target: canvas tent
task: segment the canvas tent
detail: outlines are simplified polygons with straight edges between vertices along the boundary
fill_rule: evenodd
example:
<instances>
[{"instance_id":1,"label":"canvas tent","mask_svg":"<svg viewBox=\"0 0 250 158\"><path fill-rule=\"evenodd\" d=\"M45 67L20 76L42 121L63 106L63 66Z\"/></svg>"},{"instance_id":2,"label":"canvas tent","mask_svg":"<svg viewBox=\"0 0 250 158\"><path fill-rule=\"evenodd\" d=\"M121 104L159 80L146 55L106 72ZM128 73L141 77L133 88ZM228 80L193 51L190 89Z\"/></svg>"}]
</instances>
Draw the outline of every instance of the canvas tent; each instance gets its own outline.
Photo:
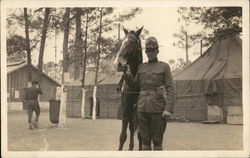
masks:
<instances>
[{"instance_id":1,"label":"canvas tent","mask_svg":"<svg viewBox=\"0 0 250 158\"><path fill-rule=\"evenodd\" d=\"M188 120L193 120L202 121L208 119L208 106L217 106L221 108L222 121L228 121L228 119L232 119L228 116L242 115L242 41L238 35L233 36L227 36L216 41L209 47L205 53L188 66L178 73L173 75L175 81L176 87L176 104L174 114L175 117L184 117Z\"/></svg>"}]
</instances>

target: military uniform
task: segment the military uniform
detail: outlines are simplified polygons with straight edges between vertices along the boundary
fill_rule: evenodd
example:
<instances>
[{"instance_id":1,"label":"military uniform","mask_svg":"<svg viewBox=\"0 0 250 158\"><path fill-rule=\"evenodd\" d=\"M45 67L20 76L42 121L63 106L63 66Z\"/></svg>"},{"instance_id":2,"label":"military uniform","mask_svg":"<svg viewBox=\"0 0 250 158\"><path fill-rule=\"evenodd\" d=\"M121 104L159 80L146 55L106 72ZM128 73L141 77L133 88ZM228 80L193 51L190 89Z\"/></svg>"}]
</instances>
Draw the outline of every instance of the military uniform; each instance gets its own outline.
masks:
<instances>
[{"instance_id":1,"label":"military uniform","mask_svg":"<svg viewBox=\"0 0 250 158\"><path fill-rule=\"evenodd\" d=\"M170 66L164 62L159 62L156 57L148 62L139 65L137 74L136 74L135 78L128 74L125 75L125 79L129 84L133 84L133 86L140 86L140 92L138 100L137 109L137 114L139 126L139 133L142 138L143 150L151 150L151 140L154 145L154 150L162 150L162 142L164 133L166 128L167 118L163 117L162 116L163 111L167 111L171 113L173 112L174 105L175 99L175 89L174 84L172 78Z\"/></svg>"},{"instance_id":2,"label":"military uniform","mask_svg":"<svg viewBox=\"0 0 250 158\"><path fill-rule=\"evenodd\" d=\"M42 91L40 87L35 87L37 86L33 83L31 87L29 87L26 91L25 98L24 98L27 104L28 108L28 120L30 130L33 127L31 127L33 111L35 111L36 115L35 122L35 127L37 127L37 123L39 119L40 112L40 108L38 100L38 95L43 93L42 92Z\"/></svg>"},{"instance_id":3,"label":"military uniform","mask_svg":"<svg viewBox=\"0 0 250 158\"><path fill-rule=\"evenodd\" d=\"M137 111L139 112L154 113L161 113L165 110L171 112L173 112L174 100L175 91L170 68L168 64L163 62L158 62L157 58L156 60L146 63L139 65L138 72L138 77L137 81L139 82L140 89L140 93L138 101L138 107ZM166 89L167 94L167 98L163 96Z\"/></svg>"}]
</instances>

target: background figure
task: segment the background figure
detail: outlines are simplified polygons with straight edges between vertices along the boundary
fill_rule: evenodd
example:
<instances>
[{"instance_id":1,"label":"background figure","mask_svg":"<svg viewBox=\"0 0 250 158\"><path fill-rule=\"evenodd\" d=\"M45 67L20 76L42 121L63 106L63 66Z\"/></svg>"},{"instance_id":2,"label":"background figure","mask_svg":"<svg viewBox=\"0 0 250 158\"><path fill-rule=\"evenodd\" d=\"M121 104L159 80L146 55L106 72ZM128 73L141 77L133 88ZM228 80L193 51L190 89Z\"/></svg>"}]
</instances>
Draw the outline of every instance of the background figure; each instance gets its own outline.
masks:
<instances>
[{"instance_id":1,"label":"background figure","mask_svg":"<svg viewBox=\"0 0 250 158\"><path fill-rule=\"evenodd\" d=\"M142 138L142 150L152 150L151 144L153 141L153 150L162 150L163 137L166 127L167 121L173 112L175 99L175 89L173 81L170 67L167 63L158 61L157 56L159 52L158 47L159 47L156 38L150 36L146 41L145 48L146 46L146 54L148 58L148 62L139 65L137 74L134 79L132 76L129 67L125 71L125 80L132 85L140 87L140 92L138 100L137 108L137 112L139 128L139 133ZM164 91L166 91L166 97L164 97Z\"/></svg>"},{"instance_id":2,"label":"background figure","mask_svg":"<svg viewBox=\"0 0 250 158\"><path fill-rule=\"evenodd\" d=\"M28 83L28 88L25 95L24 100L26 103L28 107L27 111L28 115L28 126L31 131L34 127L37 128L38 128L38 123L40 112L40 108L38 100L38 95L43 93L40 87L40 83L37 81L33 80L33 81ZM32 118L33 112L34 110L36 115L35 120L34 124L33 122L32 124Z\"/></svg>"}]
</instances>

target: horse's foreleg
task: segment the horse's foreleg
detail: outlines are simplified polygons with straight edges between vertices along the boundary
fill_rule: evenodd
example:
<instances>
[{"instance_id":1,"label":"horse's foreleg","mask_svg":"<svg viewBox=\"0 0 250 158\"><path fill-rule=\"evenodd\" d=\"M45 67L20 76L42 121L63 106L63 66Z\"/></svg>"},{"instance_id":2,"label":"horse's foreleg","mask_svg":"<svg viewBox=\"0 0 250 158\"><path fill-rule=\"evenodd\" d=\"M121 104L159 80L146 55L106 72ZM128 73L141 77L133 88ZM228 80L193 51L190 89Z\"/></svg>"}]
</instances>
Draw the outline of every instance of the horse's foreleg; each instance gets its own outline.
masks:
<instances>
[{"instance_id":1,"label":"horse's foreleg","mask_svg":"<svg viewBox=\"0 0 250 158\"><path fill-rule=\"evenodd\" d=\"M139 147L139 151L143 150L142 149L142 139L138 131L138 135Z\"/></svg>"},{"instance_id":2,"label":"horse's foreleg","mask_svg":"<svg viewBox=\"0 0 250 158\"><path fill-rule=\"evenodd\" d=\"M123 148L123 146L126 140L127 136L126 129L127 131L128 121L126 120L122 120L122 130L121 130L119 146L118 150L121 151Z\"/></svg>"},{"instance_id":3,"label":"horse's foreleg","mask_svg":"<svg viewBox=\"0 0 250 158\"><path fill-rule=\"evenodd\" d=\"M135 134L134 122L131 120L129 123L130 135L130 139L129 150L133 150L134 146L134 132Z\"/></svg>"}]
</instances>

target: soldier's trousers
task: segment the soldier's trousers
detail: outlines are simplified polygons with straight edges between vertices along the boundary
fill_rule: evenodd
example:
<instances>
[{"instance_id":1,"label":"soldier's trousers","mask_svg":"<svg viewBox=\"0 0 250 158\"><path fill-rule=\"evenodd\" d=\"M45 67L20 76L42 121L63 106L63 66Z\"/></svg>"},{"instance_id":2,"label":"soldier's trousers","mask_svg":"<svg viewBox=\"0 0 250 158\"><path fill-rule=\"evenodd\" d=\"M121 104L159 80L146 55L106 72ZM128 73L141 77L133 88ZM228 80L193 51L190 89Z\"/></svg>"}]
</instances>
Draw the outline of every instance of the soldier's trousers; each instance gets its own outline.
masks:
<instances>
[{"instance_id":1,"label":"soldier's trousers","mask_svg":"<svg viewBox=\"0 0 250 158\"><path fill-rule=\"evenodd\" d=\"M31 124L32 120L33 111L35 111L36 117L35 116L35 121L38 122L40 113L40 108L38 100L28 100L27 104L28 106L28 111L27 109L28 113L28 123Z\"/></svg>"},{"instance_id":2,"label":"soldier's trousers","mask_svg":"<svg viewBox=\"0 0 250 158\"><path fill-rule=\"evenodd\" d=\"M166 128L167 120L164 118L162 118L162 113L153 113L137 112L138 116L139 132L142 138L142 150L152 150L151 145L152 142L153 144L153 150L162 150L162 148L163 136Z\"/></svg>"}]
</instances>

